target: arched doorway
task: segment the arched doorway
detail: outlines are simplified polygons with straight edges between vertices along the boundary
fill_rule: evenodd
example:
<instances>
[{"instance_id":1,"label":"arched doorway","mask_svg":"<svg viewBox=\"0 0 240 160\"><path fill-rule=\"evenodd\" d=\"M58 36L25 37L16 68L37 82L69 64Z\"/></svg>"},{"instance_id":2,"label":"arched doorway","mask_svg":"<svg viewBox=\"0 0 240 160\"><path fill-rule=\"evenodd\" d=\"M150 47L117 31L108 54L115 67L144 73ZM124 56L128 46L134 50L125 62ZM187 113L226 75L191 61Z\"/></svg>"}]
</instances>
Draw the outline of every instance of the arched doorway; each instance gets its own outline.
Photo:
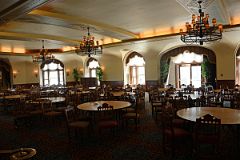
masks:
<instances>
[{"instance_id":1,"label":"arched doorway","mask_svg":"<svg viewBox=\"0 0 240 160\"><path fill-rule=\"evenodd\" d=\"M0 59L0 89L4 89L11 88L12 84L12 68L8 60L6 59Z\"/></svg>"},{"instance_id":2,"label":"arched doorway","mask_svg":"<svg viewBox=\"0 0 240 160\"><path fill-rule=\"evenodd\" d=\"M168 51L163 54L160 60L160 81L162 85L166 85L170 84L177 88L184 84L185 85L195 85L195 88L197 88L204 84L207 85L211 85L216 88L216 57L213 51L209 49L203 47L195 46L184 46L182 47L176 48Z\"/></svg>"}]
</instances>

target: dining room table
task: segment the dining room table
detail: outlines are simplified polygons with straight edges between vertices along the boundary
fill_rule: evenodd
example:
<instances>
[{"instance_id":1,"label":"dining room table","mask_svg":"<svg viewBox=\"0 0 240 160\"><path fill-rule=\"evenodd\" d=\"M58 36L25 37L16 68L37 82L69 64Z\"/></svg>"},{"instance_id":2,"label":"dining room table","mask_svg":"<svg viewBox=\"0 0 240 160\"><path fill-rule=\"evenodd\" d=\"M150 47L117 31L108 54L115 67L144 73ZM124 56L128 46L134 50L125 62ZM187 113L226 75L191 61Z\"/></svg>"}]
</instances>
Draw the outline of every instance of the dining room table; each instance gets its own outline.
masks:
<instances>
[{"instance_id":1,"label":"dining room table","mask_svg":"<svg viewBox=\"0 0 240 160\"><path fill-rule=\"evenodd\" d=\"M131 107L132 104L130 102L126 101L92 101L94 102L89 102L83 103L78 105L77 108L82 111L85 111L89 113L93 121L96 122L96 114L99 110L98 111L98 107L100 107L105 103L106 103L111 106L113 106L113 109L116 115L116 119L119 120L121 119L121 113L122 109L127 109L125 108Z\"/></svg>"},{"instance_id":2,"label":"dining room table","mask_svg":"<svg viewBox=\"0 0 240 160\"><path fill-rule=\"evenodd\" d=\"M113 110L117 110L127 108L131 106L131 103L126 101L95 101L93 102L88 102L80 104L77 107L78 109L86 111L98 111L98 107L102 106L103 103L107 103L109 105L113 106Z\"/></svg>"},{"instance_id":3,"label":"dining room table","mask_svg":"<svg viewBox=\"0 0 240 160\"><path fill-rule=\"evenodd\" d=\"M194 122L196 122L196 119L201 117L207 114L213 115L215 117L221 119L221 124L226 125L240 124L240 110L230 108L218 107L192 107L188 108L184 108L177 111L177 116L178 116L183 119Z\"/></svg>"}]
</instances>

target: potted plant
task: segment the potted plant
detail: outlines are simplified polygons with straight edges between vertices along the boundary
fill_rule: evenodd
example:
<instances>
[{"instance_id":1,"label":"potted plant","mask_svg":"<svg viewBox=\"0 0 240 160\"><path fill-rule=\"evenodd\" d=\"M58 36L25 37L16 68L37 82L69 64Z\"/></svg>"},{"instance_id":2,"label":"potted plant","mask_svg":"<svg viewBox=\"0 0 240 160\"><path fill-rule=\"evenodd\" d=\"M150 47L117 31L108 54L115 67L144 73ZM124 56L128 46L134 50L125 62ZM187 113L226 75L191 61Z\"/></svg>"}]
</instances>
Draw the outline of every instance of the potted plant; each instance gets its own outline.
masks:
<instances>
[{"instance_id":1,"label":"potted plant","mask_svg":"<svg viewBox=\"0 0 240 160\"><path fill-rule=\"evenodd\" d=\"M96 70L97 77L99 81L102 81L103 77L103 72L101 67L97 67Z\"/></svg>"},{"instance_id":2,"label":"potted plant","mask_svg":"<svg viewBox=\"0 0 240 160\"><path fill-rule=\"evenodd\" d=\"M78 85L79 82L80 76L80 74L77 69L78 68L74 68L72 73L75 81Z\"/></svg>"}]
</instances>

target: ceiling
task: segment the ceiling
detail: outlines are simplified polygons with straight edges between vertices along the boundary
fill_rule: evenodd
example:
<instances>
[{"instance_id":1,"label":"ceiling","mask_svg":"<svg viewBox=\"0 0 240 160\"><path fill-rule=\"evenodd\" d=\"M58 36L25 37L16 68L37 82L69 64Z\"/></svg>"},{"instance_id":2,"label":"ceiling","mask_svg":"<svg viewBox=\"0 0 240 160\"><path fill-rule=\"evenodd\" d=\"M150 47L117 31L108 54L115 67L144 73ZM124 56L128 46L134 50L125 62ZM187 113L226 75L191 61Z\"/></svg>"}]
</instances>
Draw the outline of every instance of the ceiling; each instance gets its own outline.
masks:
<instances>
[{"instance_id":1,"label":"ceiling","mask_svg":"<svg viewBox=\"0 0 240 160\"><path fill-rule=\"evenodd\" d=\"M62 49L62 51L67 51L78 45L83 36L87 34L87 27L90 27L90 33L102 44L108 44L129 41L140 40L149 37L153 37L161 35L172 34L178 33L180 28L184 28L185 22L190 21L192 12L198 15L197 0L122 0L118 1L114 0L10 0L6 1L0 0L0 51L4 53L9 53L13 52L20 53L33 53L42 46L41 40L45 40L45 48L52 49ZM203 0L203 11L210 14L210 18L215 17L218 22L226 26L240 24L240 0Z\"/></svg>"}]
</instances>

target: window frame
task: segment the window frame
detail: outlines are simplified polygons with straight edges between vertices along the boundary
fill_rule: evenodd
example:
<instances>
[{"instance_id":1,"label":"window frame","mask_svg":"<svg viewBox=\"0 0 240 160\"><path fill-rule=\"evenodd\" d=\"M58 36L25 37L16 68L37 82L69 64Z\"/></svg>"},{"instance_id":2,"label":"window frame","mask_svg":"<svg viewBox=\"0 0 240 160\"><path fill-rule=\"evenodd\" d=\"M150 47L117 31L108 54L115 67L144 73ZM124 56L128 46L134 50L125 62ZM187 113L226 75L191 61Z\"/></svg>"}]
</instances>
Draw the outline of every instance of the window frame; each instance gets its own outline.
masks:
<instances>
[{"instance_id":1,"label":"window frame","mask_svg":"<svg viewBox=\"0 0 240 160\"><path fill-rule=\"evenodd\" d=\"M50 76L51 72L57 72L57 80L58 84L51 84L54 85L65 85L65 78L64 65L61 61L54 59L45 61L42 63L40 69L41 67L42 77L42 82L43 86L51 86L50 83ZM49 65L52 63L57 64L57 68L55 69L49 69ZM48 65L46 70L44 69L45 65ZM60 78L61 76L61 71L62 73L62 79ZM45 82L47 81L48 83L46 84ZM47 75L47 77L44 76Z\"/></svg>"}]
</instances>

